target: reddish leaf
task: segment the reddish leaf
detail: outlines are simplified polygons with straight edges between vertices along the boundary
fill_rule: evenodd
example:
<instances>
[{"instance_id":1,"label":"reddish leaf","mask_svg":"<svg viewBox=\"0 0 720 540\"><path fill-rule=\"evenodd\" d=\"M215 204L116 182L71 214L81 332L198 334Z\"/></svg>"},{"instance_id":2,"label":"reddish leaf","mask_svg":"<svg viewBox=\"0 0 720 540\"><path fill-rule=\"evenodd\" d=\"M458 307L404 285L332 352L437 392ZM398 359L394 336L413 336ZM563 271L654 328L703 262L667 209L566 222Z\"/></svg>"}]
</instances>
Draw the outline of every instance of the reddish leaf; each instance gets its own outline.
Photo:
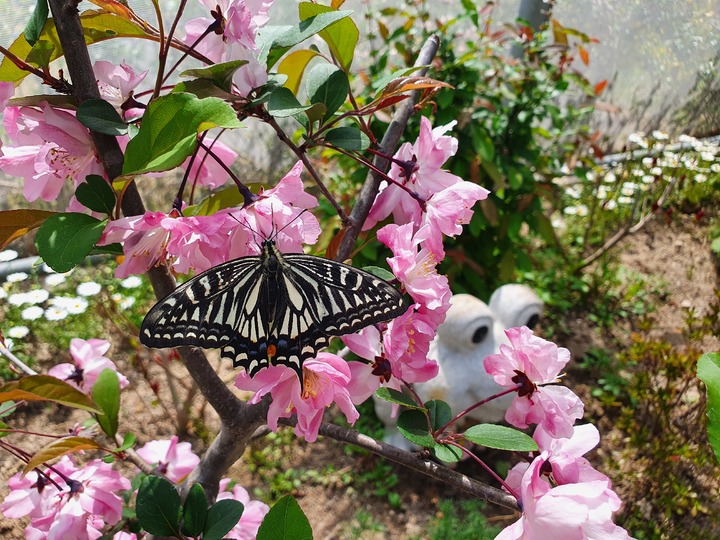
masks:
<instances>
[{"instance_id":1,"label":"reddish leaf","mask_svg":"<svg viewBox=\"0 0 720 540\"><path fill-rule=\"evenodd\" d=\"M88 396L62 380L46 375L34 375L10 382L0 387L0 403L11 400L16 401L22 400L33 401L50 401L100 414L102 412L92 401Z\"/></svg>"},{"instance_id":2,"label":"reddish leaf","mask_svg":"<svg viewBox=\"0 0 720 540\"><path fill-rule=\"evenodd\" d=\"M54 441L37 452L33 456L25 466L22 472L23 476L35 468L58 457L69 453L90 450L101 449L101 446L91 439L80 437L69 437L60 439Z\"/></svg>"},{"instance_id":3,"label":"reddish leaf","mask_svg":"<svg viewBox=\"0 0 720 540\"><path fill-rule=\"evenodd\" d=\"M589 65L589 54L587 50L583 47L579 46L578 49L580 56L580 57L582 61L586 66Z\"/></svg>"},{"instance_id":4,"label":"reddish leaf","mask_svg":"<svg viewBox=\"0 0 720 540\"><path fill-rule=\"evenodd\" d=\"M608 80L603 80L601 81L595 85L594 89L595 95L597 95L601 94L606 87L608 83Z\"/></svg>"},{"instance_id":5,"label":"reddish leaf","mask_svg":"<svg viewBox=\"0 0 720 540\"><path fill-rule=\"evenodd\" d=\"M55 212L40 210L20 209L0 212L0 250L3 249L13 241L34 229L39 227L47 218L56 214Z\"/></svg>"},{"instance_id":6,"label":"reddish leaf","mask_svg":"<svg viewBox=\"0 0 720 540\"><path fill-rule=\"evenodd\" d=\"M391 81L383 90L380 97L385 98L411 91L423 89L430 89L437 90L441 88L452 88L452 86L441 81L427 77L419 76L408 76L404 77L400 77Z\"/></svg>"}]
</instances>

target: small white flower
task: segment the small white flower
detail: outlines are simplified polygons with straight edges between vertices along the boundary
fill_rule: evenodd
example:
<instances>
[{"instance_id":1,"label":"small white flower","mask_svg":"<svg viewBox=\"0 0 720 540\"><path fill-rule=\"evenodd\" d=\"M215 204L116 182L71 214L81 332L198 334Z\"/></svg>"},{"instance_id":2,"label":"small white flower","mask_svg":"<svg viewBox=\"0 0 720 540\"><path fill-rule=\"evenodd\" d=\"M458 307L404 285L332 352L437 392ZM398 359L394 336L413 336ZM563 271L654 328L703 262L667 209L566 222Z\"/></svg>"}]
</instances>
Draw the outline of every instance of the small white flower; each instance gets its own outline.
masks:
<instances>
[{"instance_id":1,"label":"small white flower","mask_svg":"<svg viewBox=\"0 0 720 540\"><path fill-rule=\"evenodd\" d=\"M79 314L85 312L88 306L88 301L81 297L72 298L70 303L69 301L65 308L69 314Z\"/></svg>"},{"instance_id":2,"label":"small white flower","mask_svg":"<svg viewBox=\"0 0 720 540\"><path fill-rule=\"evenodd\" d=\"M127 297L123 299L122 300L119 304L120 309L125 310L131 307L135 303L136 299L133 297Z\"/></svg>"},{"instance_id":3,"label":"small white flower","mask_svg":"<svg viewBox=\"0 0 720 540\"><path fill-rule=\"evenodd\" d=\"M54 321L61 320L67 317L68 313L67 310L53 306L52 306L45 310L44 315L46 319L50 321Z\"/></svg>"},{"instance_id":4,"label":"small white flower","mask_svg":"<svg viewBox=\"0 0 720 540\"><path fill-rule=\"evenodd\" d=\"M9 338L5 338L5 345L6 349L11 350L12 350L14 343L13 339Z\"/></svg>"},{"instance_id":5,"label":"small white flower","mask_svg":"<svg viewBox=\"0 0 720 540\"><path fill-rule=\"evenodd\" d=\"M640 177L644 175L646 173L641 169L634 169L632 172L633 175L636 176Z\"/></svg>"},{"instance_id":6,"label":"small white flower","mask_svg":"<svg viewBox=\"0 0 720 540\"><path fill-rule=\"evenodd\" d=\"M650 184L654 182L655 181L655 177L651 175L644 175L641 180L645 184Z\"/></svg>"},{"instance_id":7,"label":"small white flower","mask_svg":"<svg viewBox=\"0 0 720 540\"><path fill-rule=\"evenodd\" d=\"M44 278L44 282L46 286L51 287L58 285L66 281L66 276L62 274L53 273Z\"/></svg>"},{"instance_id":8,"label":"small white flower","mask_svg":"<svg viewBox=\"0 0 720 540\"><path fill-rule=\"evenodd\" d=\"M569 206L564 209L564 213L567 215L575 215L578 213L577 208L578 207L573 206Z\"/></svg>"},{"instance_id":9,"label":"small white flower","mask_svg":"<svg viewBox=\"0 0 720 540\"><path fill-rule=\"evenodd\" d=\"M120 285L124 288L135 288L139 287L142 283L142 279L138 276L134 275L131 275L120 282Z\"/></svg>"},{"instance_id":10,"label":"small white flower","mask_svg":"<svg viewBox=\"0 0 720 540\"><path fill-rule=\"evenodd\" d=\"M622 185L621 190L621 194L629 197L633 195L638 186L633 183L627 182Z\"/></svg>"},{"instance_id":11,"label":"small white flower","mask_svg":"<svg viewBox=\"0 0 720 540\"><path fill-rule=\"evenodd\" d=\"M610 210L614 210L617 206L617 204L615 200L608 200L606 204L605 205L605 209Z\"/></svg>"},{"instance_id":12,"label":"small white flower","mask_svg":"<svg viewBox=\"0 0 720 540\"><path fill-rule=\"evenodd\" d=\"M640 133L633 133L628 136L628 141L637 145L641 147L642 148L647 148L648 144L646 140L644 139L644 135Z\"/></svg>"},{"instance_id":13,"label":"small white flower","mask_svg":"<svg viewBox=\"0 0 720 540\"><path fill-rule=\"evenodd\" d=\"M25 326L18 326L10 328L7 332L7 336L13 338L17 339L21 339L28 335L29 331L29 328Z\"/></svg>"},{"instance_id":14,"label":"small white flower","mask_svg":"<svg viewBox=\"0 0 720 540\"><path fill-rule=\"evenodd\" d=\"M707 176L705 174L699 173L697 174L696 174L694 178L695 182L700 183L702 183L706 181L707 180Z\"/></svg>"},{"instance_id":15,"label":"small white flower","mask_svg":"<svg viewBox=\"0 0 720 540\"><path fill-rule=\"evenodd\" d=\"M11 305L18 306L22 305L29 302L28 293L16 293L9 296L8 301Z\"/></svg>"},{"instance_id":16,"label":"small white flower","mask_svg":"<svg viewBox=\"0 0 720 540\"><path fill-rule=\"evenodd\" d=\"M13 273L6 276L6 281L11 283L20 282L26 280L29 276L27 273L23 272L15 272L17 273Z\"/></svg>"},{"instance_id":17,"label":"small white flower","mask_svg":"<svg viewBox=\"0 0 720 540\"><path fill-rule=\"evenodd\" d=\"M588 215L588 209L586 205L581 204L576 206L576 214L579 216L584 217Z\"/></svg>"},{"instance_id":18,"label":"small white flower","mask_svg":"<svg viewBox=\"0 0 720 540\"><path fill-rule=\"evenodd\" d=\"M0 262L6 262L11 261L17 258L18 257L18 253L11 249L7 249L9 250L0 251Z\"/></svg>"},{"instance_id":19,"label":"small white flower","mask_svg":"<svg viewBox=\"0 0 720 540\"><path fill-rule=\"evenodd\" d=\"M710 170L715 173L716 173L720 172L720 163L714 163L710 165Z\"/></svg>"},{"instance_id":20,"label":"small white flower","mask_svg":"<svg viewBox=\"0 0 720 540\"><path fill-rule=\"evenodd\" d=\"M616 174L614 172L610 171L604 177L603 181L606 183L615 183L617 180Z\"/></svg>"},{"instance_id":21,"label":"small white flower","mask_svg":"<svg viewBox=\"0 0 720 540\"><path fill-rule=\"evenodd\" d=\"M8 295L5 289L1 286L0 287L0 300L2 300L8 298Z\"/></svg>"},{"instance_id":22,"label":"small white flower","mask_svg":"<svg viewBox=\"0 0 720 540\"><path fill-rule=\"evenodd\" d=\"M608 192L606 187L602 185L600 185L597 191L596 196L598 199L603 200L607 198Z\"/></svg>"},{"instance_id":23,"label":"small white flower","mask_svg":"<svg viewBox=\"0 0 720 540\"><path fill-rule=\"evenodd\" d=\"M652 175L659 176L663 174L663 171L661 167L656 167L658 166L651 168L650 172Z\"/></svg>"},{"instance_id":24,"label":"small white flower","mask_svg":"<svg viewBox=\"0 0 720 540\"><path fill-rule=\"evenodd\" d=\"M633 197L624 196L620 196L619 198L618 196L617 202L620 204L624 204L628 205L633 203L634 201Z\"/></svg>"},{"instance_id":25,"label":"small white flower","mask_svg":"<svg viewBox=\"0 0 720 540\"><path fill-rule=\"evenodd\" d=\"M83 296L94 296L98 294L101 290L101 285L95 282L86 282L78 285L76 291L78 295Z\"/></svg>"},{"instance_id":26,"label":"small white flower","mask_svg":"<svg viewBox=\"0 0 720 540\"><path fill-rule=\"evenodd\" d=\"M652 133L653 138L657 140L667 140L670 136L666 133L658 130L654 130Z\"/></svg>"},{"instance_id":27,"label":"small white flower","mask_svg":"<svg viewBox=\"0 0 720 540\"><path fill-rule=\"evenodd\" d=\"M31 306L26 308L22 311L21 315L24 320L33 320L37 319L43 315L44 311L41 307L37 306Z\"/></svg>"},{"instance_id":28,"label":"small white flower","mask_svg":"<svg viewBox=\"0 0 720 540\"><path fill-rule=\"evenodd\" d=\"M654 159L655 158L649 157L644 157L642 160L643 165L647 167L651 167L653 163Z\"/></svg>"},{"instance_id":29,"label":"small white flower","mask_svg":"<svg viewBox=\"0 0 720 540\"><path fill-rule=\"evenodd\" d=\"M715 153L711 151L703 151L705 152L701 152L701 157L703 160L713 162L715 159Z\"/></svg>"},{"instance_id":30,"label":"small white flower","mask_svg":"<svg viewBox=\"0 0 720 540\"><path fill-rule=\"evenodd\" d=\"M46 301L49 297L49 292L43 289L36 289L29 291L26 295L27 299L27 303L36 304L42 303Z\"/></svg>"}]
</instances>

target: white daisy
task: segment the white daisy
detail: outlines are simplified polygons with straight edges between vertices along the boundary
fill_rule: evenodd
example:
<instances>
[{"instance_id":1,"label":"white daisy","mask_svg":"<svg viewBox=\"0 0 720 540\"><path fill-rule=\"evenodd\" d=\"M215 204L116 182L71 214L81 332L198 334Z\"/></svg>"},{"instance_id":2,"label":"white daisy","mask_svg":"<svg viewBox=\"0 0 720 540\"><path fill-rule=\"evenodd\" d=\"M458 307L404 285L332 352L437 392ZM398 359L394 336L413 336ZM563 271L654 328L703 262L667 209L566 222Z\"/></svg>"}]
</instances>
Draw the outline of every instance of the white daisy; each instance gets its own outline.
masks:
<instances>
[{"instance_id":1,"label":"white daisy","mask_svg":"<svg viewBox=\"0 0 720 540\"><path fill-rule=\"evenodd\" d=\"M131 307L135 303L136 299L133 297L127 297L123 299L122 300L119 304L120 309L125 310Z\"/></svg>"},{"instance_id":2,"label":"white daisy","mask_svg":"<svg viewBox=\"0 0 720 540\"><path fill-rule=\"evenodd\" d=\"M79 314L85 312L88 306L88 301L81 297L75 297L77 298L72 298L65 308L69 314Z\"/></svg>"},{"instance_id":3,"label":"white daisy","mask_svg":"<svg viewBox=\"0 0 720 540\"><path fill-rule=\"evenodd\" d=\"M6 291L3 287L0 286L0 300L2 300L8 298L8 295Z\"/></svg>"},{"instance_id":4,"label":"white daisy","mask_svg":"<svg viewBox=\"0 0 720 540\"><path fill-rule=\"evenodd\" d=\"M33 304L39 304L45 302L49 297L49 292L44 289L35 289L30 291L26 294L27 298L27 302Z\"/></svg>"},{"instance_id":5,"label":"white daisy","mask_svg":"<svg viewBox=\"0 0 720 540\"><path fill-rule=\"evenodd\" d=\"M41 307L33 305L24 309L21 314L22 318L25 320L35 320L43 315L44 311Z\"/></svg>"},{"instance_id":6,"label":"white daisy","mask_svg":"<svg viewBox=\"0 0 720 540\"><path fill-rule=\"evenodd\" d=\"M5 338L4 343L5 341L5 348L8 350L12 350L14 343L13 339L9 338Z\"/></svg>"},{"instance_id":7,"label":"white daisy","mask_svg":"<svg viewBox=\"0 0 720 540\"><path fill-rule=\"evenodd\" d=\"M45 310L44 315L46 319L50 321L54 321L61 320L67 317L68 313L67 310L53 306L52 306Z\"/></svg>"},{"instance_id":8,"label":"white daisy","mask_svg":"<svg viewBox=\"0 0 720 540\"><path fill-rule=\"evenodd\" d=\"M17 326L10 328L7 332L7 336L11 338L21 339L28 335L29 331L29 328L25 326Z\"/></svg>"},{"instance_id":9,"label":"white daisy","mask_svg":"<svg viewBox=\"0 0 720 540\"><path fill-rule=\"evenodd\" d=\"M702 183L706 181L707 180L707 176L705 174L699 173L697 174L696 174L694 178L695 182L700 183Z\"/></svg>"},{"instance_id":10,"label":"white daisy","mask_svg":"<svg viewBox=\"0 0 720 540\"><path fill-rule=\"evenodd\" d=\"M83 296L94 296L98 294L101 290L101 285L95 282L86 282L78 285L76 291L78 295Z\"/></svg>"},{"instance_id":11,"label":"white daisy","mask_svg":"<svg viewBox=\"0 0 720 540\"><path fill-rule=\"evenodd\" d=\"M16 293L9 296L8 301L11 305L18 306L22 305L29 302L28 293Z\"/></svg>"},{"instance_id":12,"label":"white daisy","mask_svg":"<svg viewBox=\"0 0 720 540\"><path fill-rule=\"evenodd\" d=\"M7 262L15 259L18 257L18 253L11 249L7 249L9 250L0 251L0 262Z\"/></svg>"},{"instance_id":13,"label":"white daisy","mask_svg":"<svg viewBox=\"0 0 720 540\"><path fill-rule=\"evenodd\" d=\"M66 281L66 276L62 274L53 273L44 278L44 282L46 286L51 287L58 285Z\"/></svg>"},{"instance_id":14,"label":"white daisy","mask_svg":"<svg viewBox=\"0 0 720 540\"><path fill-rule=\"evenodd\" d=\"M26 280L29 276L27 273L23 272L15 272L17 273L13 273L6 276L6 281L11 283L20 282Z\"/></svg>"},{"instance_id":15,"label":"white daisy","mask_svg":"<svg viewBox=\"0 0 720 540\"><path fill-rule=\"evenodd\" d=\"M142 284L142 280L139 276L133 275L126 278L120 282L120 285L125 288L136 288Z\"/></svg>"}]
</instances>

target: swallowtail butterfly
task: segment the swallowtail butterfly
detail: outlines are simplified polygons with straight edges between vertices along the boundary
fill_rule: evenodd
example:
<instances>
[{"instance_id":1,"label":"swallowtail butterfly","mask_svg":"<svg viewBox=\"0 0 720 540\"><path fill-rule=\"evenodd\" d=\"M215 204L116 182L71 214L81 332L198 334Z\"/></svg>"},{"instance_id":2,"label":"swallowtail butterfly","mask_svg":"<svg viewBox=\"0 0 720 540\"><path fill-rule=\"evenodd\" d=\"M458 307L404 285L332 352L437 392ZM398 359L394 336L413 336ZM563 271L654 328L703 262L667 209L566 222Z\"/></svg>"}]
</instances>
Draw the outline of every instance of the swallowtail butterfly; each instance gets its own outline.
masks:
<instances>
[{"instance_id":1,"label":"swallowtail butterfly","mask_svg":"<svg viewBox=\"0 0 720 540\"><path fill-rule=\"evenodd\" d=\"M326 345L331 337L353 333L369 325L390 320L406 312L407 306L401 293L387 282L365 271L324 258L302 254L281 254L271 239L262 243L262 255L242 257L216 266L190 279L153 307L143 321L140 332L140 342L150 347L160 348L187 345L221 349L221 356L232 360L235 367L243 367L251 377L264 367L277 364L289 366L297 372L302 383L302 364Z\"/></svg>"}]
</instances>

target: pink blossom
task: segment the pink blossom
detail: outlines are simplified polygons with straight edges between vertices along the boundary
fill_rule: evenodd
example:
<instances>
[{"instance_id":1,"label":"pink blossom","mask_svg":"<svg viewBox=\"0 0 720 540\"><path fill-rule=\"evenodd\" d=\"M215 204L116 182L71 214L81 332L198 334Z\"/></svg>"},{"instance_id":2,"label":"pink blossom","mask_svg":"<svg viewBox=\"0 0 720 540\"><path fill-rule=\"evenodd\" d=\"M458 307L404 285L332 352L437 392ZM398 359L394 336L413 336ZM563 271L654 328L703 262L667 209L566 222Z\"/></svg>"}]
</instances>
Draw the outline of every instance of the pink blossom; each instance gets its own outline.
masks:
<instances>
[{"instance_id":1,"label":"pink blossom","mask_svg":"<svg viewBox=\"0 0 720 540\"><path fill-rule=\"evenodd\" d=\"M197 51L216 63L234 60L245 60L249 62L238 69L233 79L240 94L246 96L251 90L267 83L267 70L259 64L256 54L256 39L258 30L269 21L268 12L273 0L200 0L215 16L220 16L224 19L221 36L213 31L199 40L215 20L208 18L197 18L187 22L185 28L186 34L182 41L188 45L194 45Z\"/></svg>"},{"instance_id":2,"label":"pink blossom","mask_svg":"<svg viewBox=\"0 0 720 540\"><path fill-rule=\"evenodd\" d=\"M198 151L191 168L188 177L191 183L195 182L199 185L205 186L211 189L216 188L226 183L229 177L225 169L218 163L216 159L208 154L205 149L201 147ZM212 153L224 163L229 168L239 155L222 142L216 140L205 143L211 149ZM186 169L189 163L190 157L184 163L182 167Z\"/></svg>"},{"instance_id":3,"label":"pink blossom","mask_svg":"<svg viewBox=\"0 0 720 540\"><path fill-rule=\"evenodd\" d=\"M115 271L116 278L124 278L133 274L142 274L152 267L163 263L167 258L166 246L169 240L169 232L163 225L163 220L172 218L167 214L160 212L147 212L143 215L126 217L111 221L107 225L100 240L97 245L106 245L118 242L123 245L124 259Z\"/></svg>"},{"instance_id":4,"label":"pink blossom","mask_svg":"<svg viewBox=\"0 0 720 540\"><path fill-rule=\"evenodd\" d=\"M429 347L436 334L437 327L440 323L429 314L418 309L419 305L417 304L408 309L406 313L391 321L388 325L383 342L385 353L392 366L393 375L407 383L424 382L434 378L438 373L439 366L435 360L428 358Z\"/></svg>"},{"instance_id":5,"label":"pink blossom","mask_svg":"<svg viewBox=\"0 0 720 540\"><path fill-rule=\"evenodd\" d=\"M175 258L173 268L176 272L185 274L193 270L200 272L208 269L229 259L228 241L232 230L239 224L226 213L219 212L209 216L198 216L171 218L164 219L160 225L170 233L170 239L166 246L167 253Z\"/></svg>"},{"instance_id":6,"label":"pink blossom","mask_svg":"<svg viewBox=\"0 0 720 540\"><path fill-rule=\"evenodd\" d=\"M64 456L47 473L63 490L58 490L56 486L46 480L38 481L39 476L34 472L29 473L24 481L19 473L8 480L12 491L0 508L6 517L16 518L28 515L31 519L30 525L26 530L26 537L43 539L86 538L94 539L101 536L100 530L106 525L114 525L120 520L123 505L121 497L113 492L130 489L130 482L112 469L111 465L98 460L93 460L79 470L68 456Z\"/></svg>"},{"instance_id":7,"label":"pink blossom","mask_svg":"<svg viewBox=\"0 0 720 540\"><path fill-rule=\"evenodd\" d=\"M24 177L24 194L27 200L32 202L39 198L46 201L52 201L57 198L67 178L73 180L75 186L84 181L87 175L92 174L104 175L104 171L95 153L88 129L75 119L74 115L68 112L54 109L46 103L41 103L39 109L30 107L7 107L4 112L4 124L6 131L14 144L3 146L3 154L0 158L0 168L7 174Z\"/></svg>"},{"instance_id":8,"label":"pink blossom","mask_svg":"<svg viewBox=\"0 0 720 540\"><path fill-rule=\"evenodd\" d=\"M612 522L612 514L620 508L621 502L606 480L596 480L553 486L542 475L543 468L548 458L548 452L542 452L527 469L522 477L519 491L523 514L520 520L505 529L497 536L495 540L542 540L553 538L568 540L602 539L613 540L625 540L630 538L626 531Z\"/></svg>"},{"instance_id":9,"label":"pink blossom","mask_svg":"<svg viewBox=\"0 0 720 540\"><path fill-rule=\"evenodd\" d=\"M303 390L295 371L285 366L271 366L259 372L251 379L244 370L237 378L235 384L240 390L249 390L257 392L249 402L258 403L269 392L273 398L268 414L267 422L270 429L276 432L279 418L288 418L293 414L297 414L297 424L294 431L297 436L302 436L309 442L314 442L317 438L325 408L335 402L351 424L360 416L352 402L348 388L350 380L350 370L346 362L338 356L327 353L319 353L317 358L305 361L303 365Z\"/></svg>"},{"instance_id":10,"label":"pink blossom","mask_svg":"<svg viewBox=\"0 0 720 540\"><path fill-rule=\"evenodd\" d=\"M421 305L422 309L433 313L442 320L449 307L451 294L448 283L447 277L437 273L436 266L438 262L437 256L426 248L422 248L418 252L419 240L413 233L413 226L409 224L402 225L390 224L378 230L377 235L378 240L390 248L393 253L394 257L388 259L388 263L394 274L403 285L414 301Z\"/></svg>"},{"instance_id":11,"label":"pink blossom","mask_svg":"<svg viewBox=\"0 0 720 540\"><path fill-rule=\"evenodd\" d=\"M118 531L120 532L115 533L113 537L113 540L137 540L137 535L134 533L127 532L123 531Z\"/></svg>"},{"instance_id":12,"label":"pink blossom","mask_svg":"<svg viewBox=\"0 0 720 540\"><path fill-rule=\"evenodd\" d=\"M571 358L568 350L536 336L526 327L505 330L510 344L501 344L499 353L488 356L484 361L485 369L494 379L497 384L509 388L521 385L517 395L508 409L505 419L515 427L524 428L531 424L540 424L554 437L571 437L573 432L572 427L576 419L582 417L584 407L581 401L571 390L561 386L540 386L556 381L560 371Z\"/></svg>"},{"instance_id":13,"label":"pink blossom","mask_svg":"<svg viewBox=\"0 0 720 540\"><path fill-rule=\"evenodd\" d=\"M428 118L422 116L419 136L414 145L405 142L394 156L395 160L407 163L409 168L405 169L394 161L388 175L405 186L423 200L427 200L434 194L461 181L460 178L442 169L442 165L457 152L457 138L444 135L455 125L454 121L447 125L433 129ZM399 225L411 222L419 226L422 210L419 203L407 192L395 184L388 184L378 195L363 227L364 231L369 229L392 214L394 222Z\"/></svg>"},{"instance_id":14,"label":"pink blossom","mask_svg":"<svg viewBox=\"0 0 720 540\"><path fill-rule=\"evenodd\" d=\"M198 456L193 453L189 442L178 442L178 437L174 436L168 440L157 440L148 442L141 448L137 450L137 454L145 461L155 467L171 481L177 483L185 479L190 472L195 469L200 460Z\"/></svg>"},{"instance_id":15,"label":"pink blossom","mask_svg":"<svg viewBox=\"0 0 720 540\"><path fill-rule=\"evenodd\" d=\"M94 63L93 70L97 79L98 87L102 98L112 104L121 114L126 115L121 107L127 100L133 96L134 90L145 78L148 72L147 70L140 73L136 74L132 67L123 62L117 66L108 61L100 60Z\"/></svg>"},{"instance_id":16,"label":"pink blossom","mask_svg":"<svg viewBox=\"0 0 720 540\"><path fill-rule=\"evenodd\" d=\"M239 521L232 530L227 533L224 537L240 540L255 540L259 527L269 510L269 506L261 501L251 500L247 491L241 486L236 483L230 491L228 488L231 480L227 478L223 478L220 482L217 500L230 499L236 500L242 503L244 507L243 513Z\"/></svg>"},{"instance_id":17,"label":"pink blossom","mask_svg":"<svg viewBox=\"0 0 720 540\"><path fill-rule=\"evenodd\" d=\"M116 371L121 389L127 387L129 383L126 377L119 373L115 364L108 358L104 356L110 348L110 343L105 340L95 339L85 340L78 338L73 338L70 344L70 351L74 364L65 363L56 365L48 371L49 375L65 381L86 393L90 393L100 373L105 369Z\"/></svg>"},{"instance_id":18,"label":"pink blossom","mask_svg":"<svg viewBox=\"0 0 720 540\"><path fill-rule=\"evenodd\" d=\"M307 210L316 206L318 202L316 198L304 191L304 187L300 176L303 169L302 162L298 161L288 173L273 188L261 191L253 204L240 210L234 209L223 211L232 214L237 225L231 235L231 248L232 258L261 252L261 243L258 239L273 238L281 253L293 253L302 252L304 244L315 244L321 231L317 218ZM248 231L256 233L252 236L248 235Z\"/></svg>"}]
</instances>

